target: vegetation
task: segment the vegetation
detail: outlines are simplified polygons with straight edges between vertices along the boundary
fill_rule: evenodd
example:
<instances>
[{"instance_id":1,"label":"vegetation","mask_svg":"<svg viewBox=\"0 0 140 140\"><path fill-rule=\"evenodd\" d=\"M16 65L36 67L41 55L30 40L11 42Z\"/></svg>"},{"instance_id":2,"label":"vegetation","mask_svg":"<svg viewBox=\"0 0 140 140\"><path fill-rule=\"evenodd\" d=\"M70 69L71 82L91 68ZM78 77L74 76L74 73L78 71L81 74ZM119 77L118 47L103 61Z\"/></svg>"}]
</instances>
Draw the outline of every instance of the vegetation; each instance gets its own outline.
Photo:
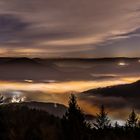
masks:
<instances>
[{"instance_id":1,"label":"vegetation","mask_svg":"<svg viewBox=\"0 0 140 140\"><path fill-rule=\"evenodd\" d=\"M98 129L103 129L111 127L110 120L108 117L108 115L105 111L103 104L100 109L100 113L98 115L97 113L96 119L94 124L93 122L94 127Z\"/></svg>"},{"instance_id":2,"label":"vegetation","mask_svg":"<svg viewBox=\"0 0 140 140\"><path fill-rule=\"evenodd\" d=\"M89 128L90 128L88 124L89 123L86 123L85 117L79 106L77 104L76 97L73 95L71 95L69 102L69 107L66 113L63 117L62 120L62 124L64 132L65 139L70 140L82 140L87 138Z\"/></svg>"},{"instance_id":3,"label":"vegetation","mask_svg":"<svg viewBox=\"0 0 140 140\"><path fill-rule=\"evenodd\" d=\"M125 126L121 126L116 122L114 126L111 125L111 121L108 116L108 114L105 110L104 106L103 105L101 106L99 114L96 115L96 118L92 125L88 125L90 124L85 120L85 116L83 112L81 110L77 103L76 97L72 94L69 101L69 106L67 111L63 117L62 119L53 116L44 111L34 110L36 109L30 109L26 107L22 106L7 104L9 105L1 105L0 108L0 140L104 140L138 140L140 136L140 123L138 117L137 113L136 115L134 108L126 121L126 125Z\"/></svg>"},{"instance_id":4,"label":"vegetation","mask_svg":"<svg viewBox=\"0 0 140 140\"><path fill-rule=\"evenodd\" d=\"M134 128L138 126L138 117L134 110L132 110L131 114L130 114L126 124L128 127Z\"/></svg>"}]
</instances>

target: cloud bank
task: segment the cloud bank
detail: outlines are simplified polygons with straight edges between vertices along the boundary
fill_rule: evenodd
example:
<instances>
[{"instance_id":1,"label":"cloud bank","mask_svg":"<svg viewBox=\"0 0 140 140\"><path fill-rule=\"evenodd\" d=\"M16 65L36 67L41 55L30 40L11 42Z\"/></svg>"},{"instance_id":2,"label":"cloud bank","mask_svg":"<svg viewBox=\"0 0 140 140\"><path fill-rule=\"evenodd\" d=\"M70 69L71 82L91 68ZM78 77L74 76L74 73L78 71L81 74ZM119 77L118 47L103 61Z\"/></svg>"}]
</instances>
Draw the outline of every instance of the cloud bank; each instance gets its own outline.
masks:
<instances>
[{"instance_id":1,"label":"cloud bank","mask_svg":"<svg viewBox=\"0 0 140 140\"><path fill-rule=\"evenodd\" d=\"M140 24L139 15L140 17L140 1L136 0L108 0L104 1L98 0L72 0L67 2L63 0L30 0L26 1L20 0L1 0L0 3L0 52L1 56L18 56L41 57L86 57L105 57L122 56L126 56L131 57L140 55L138 50L140 50L139 44Z\"/></svg>"}]
</instances>

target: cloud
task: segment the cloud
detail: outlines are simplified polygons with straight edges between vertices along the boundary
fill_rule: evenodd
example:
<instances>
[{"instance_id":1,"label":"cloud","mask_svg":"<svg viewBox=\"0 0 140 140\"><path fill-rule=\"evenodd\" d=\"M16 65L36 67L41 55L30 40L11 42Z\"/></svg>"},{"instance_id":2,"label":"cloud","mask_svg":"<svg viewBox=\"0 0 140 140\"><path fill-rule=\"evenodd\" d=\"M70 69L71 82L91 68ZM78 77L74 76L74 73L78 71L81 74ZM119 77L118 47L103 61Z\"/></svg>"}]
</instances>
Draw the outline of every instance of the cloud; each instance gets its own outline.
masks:
<instances>
[{"instance_id":1,"label":"cloud","mask_svg":"<svg viewBox=\"0 0 140 140\"><path fill-rule=\"evenodd\" d=\"M31 0L27 1L17 0L1 0L0 5L1 6L0 13L0 23L1 29L3 36L0 40L0 47L3 48L3 47L11 51L10 55L15 55L10 49L12 45L13 49L19 50L16 55L27 55L23 53L21 48L36 49L36 48L40 50L37 54L34 50L29 56L42 56L40 52L44 52L43 57L53 57L57 56L68 57L73 57L73 53L70 53L75 51L74 47L77 49L74 56L81 57L88 57L88 53L90 57L103 57L108 55L111 56L118 56L113 51L109 53L104 53L104 50L107 49L107 44L111 42L121 41L126 40L126 36L131 38L133 32L135 32L139 27L139 20L140 12L139 10L140 2L136 0L107 0L104 2L100 0L89 0L85 1L77 0L73 0L66 2L63 0L54 1L50 0ZM130 53L130 45L126 49ZM111 49L118 46L112 45ZM136 53L133 51L133 55ZM117 51L120 52L120 49ZM127 55L130 55L128 52ZM85 52L84 54L83 49ZM5 55L5 53L2 54Z\"/></svg>"},{"instance_id":2,"label":"cloud","mask_svg":"<svg viewBox=\"0 0 140 140\"><path fill-rule=\"evenodd\" d=\"M17 36L18 33L21 32L27 28L29 24L23 21L19 18L15 16L8 14L0 14L0 43L3 43L9 41L7 42L12 41L15 39L13 38L17 39L13 36Z\"/></svg>"}]
</instances>

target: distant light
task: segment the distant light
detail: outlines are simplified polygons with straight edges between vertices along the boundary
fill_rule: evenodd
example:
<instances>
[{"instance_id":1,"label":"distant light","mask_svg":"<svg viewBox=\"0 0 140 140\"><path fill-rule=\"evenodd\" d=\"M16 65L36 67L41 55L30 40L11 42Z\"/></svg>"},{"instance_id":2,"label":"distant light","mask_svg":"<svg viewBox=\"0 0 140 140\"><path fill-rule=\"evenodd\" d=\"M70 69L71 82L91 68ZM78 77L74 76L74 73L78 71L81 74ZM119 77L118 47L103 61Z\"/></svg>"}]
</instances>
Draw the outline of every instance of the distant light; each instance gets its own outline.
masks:
<instances>
[{"instance_id":1,"label":"distant light","mask_svg":"<svg viewBox=\"0 0 140 140\"><path fill-rule=\"evenodd\" d=\"M140 63L140 60L137 61Z\"/></svg>"},{"instance_id":2,"label":"distant light","mask_svg":"<svg viewBox=\"0 0 140 140\"><path fill-rule=\"evenodd\" d=\"M21 102L24 102L26 99L25 95L24 97L21 97Z\"/></svg>"},{"instance_id":3,"label":"distant light","mask_svg":"<svg viewBox=\"0 0 140 140\"><path fill-rule=\"evenodd\" d=\"M57 108L57 104L55 103L54 102L54 107Z\"/></svg>"},{"instance_id":4,"label":"distant light","mask_svg":"<svg viewBox=\"0 0 140 140\"><path fill-rule=\"evenodd\" d=\"M123 126L125 125L125 121L121 120L112 120L112 123L114 127L116 122L118 123L118 125Z\"/></svg>"},{"instance_id":5,"label":"distant light","mask_svg":"<svg viewBox=\"0 0 140 140\"><path fill-rule=\"evenodd\" d=\"M124 66L129 65L124 62L119 62L118 65L120 66Z\"/></svg>"},{"instance_id":6,"label":"distant light","mask_svg":"<svg viewBox=\"0 0 140 140\"><path fill-rule=\"evenodd\" d=\"M25 96L21 97L14 95L11 100L12 103L17 103L24 102L26 98Z\"/></svg>"},{"instance_id":7,"label":"distant light","mask_svg":"<svg viewBox=\"0 0 140 140\"><path fill-rule=\"evenodd\" d=\"M55 80L48 80L49 83L55 83L57 81Z\"/></svg>"},{"instance_id":8,"label":"distant light","mask_svg":"<svg viewBox=\"0 0 140 140\"><path fill-rule=\"evenodd\" d=\"M24 82L32 83L33 81L34 80L27 79L23 81L26 81Z\"/></svg>"}]
</instances>

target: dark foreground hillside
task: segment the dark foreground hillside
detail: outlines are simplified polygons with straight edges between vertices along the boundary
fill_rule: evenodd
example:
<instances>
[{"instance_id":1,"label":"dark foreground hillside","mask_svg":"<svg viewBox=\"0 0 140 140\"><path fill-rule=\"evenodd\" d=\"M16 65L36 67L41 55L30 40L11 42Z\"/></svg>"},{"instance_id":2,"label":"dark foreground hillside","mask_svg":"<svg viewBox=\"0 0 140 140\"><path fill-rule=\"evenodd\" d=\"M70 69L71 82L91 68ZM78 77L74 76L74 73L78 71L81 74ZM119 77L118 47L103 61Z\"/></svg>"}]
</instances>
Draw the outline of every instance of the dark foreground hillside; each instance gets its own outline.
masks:
<instances>
[{"instance_id":1,"label":"dark foreground hillside","mask_svg":"<svg viewBox=\"0 0 140 140\"><path fill-rule=\"evenodd\" d=\"M52 115L48 114L46 111L42 111L30 108L16 104L17 105L13 104L1 105L0 108L0 140L138 140L140 136L140 122L137 115L134 110L132 111L128 117L128 120L126 120L126 125L124 126L120 126L117 122L113 127L107 113L105 111L104 106L101 106L100 112L97 115L94 122L93 122L92 126L85 120L85 116L84 114L79 107L77 103L77 101L74 95L72 95L69 102L69 106L65 114L61 119Z\"/></svg>"},{"instance_id":2,"label":"dark foreground hillside","mask_svg":"<svg viewBox=\"0 0 140 140\"><path fill-rule=\"evenodd\" d=\"M27 107L21 107L9 105L5 105L0 107L0 140L61 140L62 138L62 132L61 123L60 119L48 114L47 112L46 112L35 110L28 109Z\"/></svg>"}]
</instances>

